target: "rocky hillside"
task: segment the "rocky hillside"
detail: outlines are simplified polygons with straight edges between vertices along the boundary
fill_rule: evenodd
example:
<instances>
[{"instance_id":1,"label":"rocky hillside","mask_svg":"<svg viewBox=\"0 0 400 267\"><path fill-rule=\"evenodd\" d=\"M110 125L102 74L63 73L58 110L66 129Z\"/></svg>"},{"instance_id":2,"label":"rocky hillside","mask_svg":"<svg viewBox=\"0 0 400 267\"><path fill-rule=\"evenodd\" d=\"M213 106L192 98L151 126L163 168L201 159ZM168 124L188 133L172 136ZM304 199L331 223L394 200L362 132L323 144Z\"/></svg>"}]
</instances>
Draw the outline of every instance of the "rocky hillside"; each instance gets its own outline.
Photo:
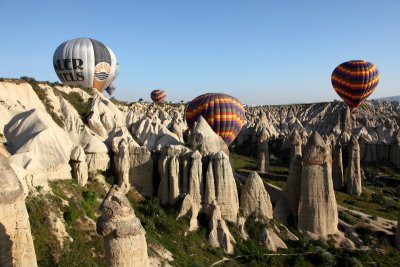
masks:
<instances>
[{"instance_id":1,"label":"rocky hillside","mask_svg":"<svg viewBox=\"0 0 400 267\"><path fill-rule=\"evenodd\" d=\"M246 107L246 123L232 147L228 148L219 136L215 134L204 119L200 118L192 132L188 131L183 115L185 106L181 104L167 104L157 105L139 102L130 103L109 99L92 89L67 87L26 78L21 80L3 79L0 83L0 151L2 155L0 185L0 212L8 216L0 216L0 243L7 245L0 249L0 265L33 266L112 266L141 262L143 266L160 266L164 264L176 266L230 266L245 265L262 266L290 264L302 265L353 266L370 262L396 264L400 258L395 241L396 220L400 205L398 192L400 160L400 107L398 102L369 102L352 112L339 102L298 105Z\"/></svg>"}]
</instances>

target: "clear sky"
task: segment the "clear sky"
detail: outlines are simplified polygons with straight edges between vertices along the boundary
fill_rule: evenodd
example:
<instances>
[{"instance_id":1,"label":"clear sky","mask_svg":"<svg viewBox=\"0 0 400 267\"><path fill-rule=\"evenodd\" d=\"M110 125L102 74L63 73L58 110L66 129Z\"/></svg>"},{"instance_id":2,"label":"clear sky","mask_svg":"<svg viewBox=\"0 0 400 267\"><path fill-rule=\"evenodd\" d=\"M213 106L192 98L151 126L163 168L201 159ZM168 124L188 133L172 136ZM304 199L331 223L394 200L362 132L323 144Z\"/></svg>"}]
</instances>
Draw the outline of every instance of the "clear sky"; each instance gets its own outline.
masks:
<instances>
[{"instance_id":1,"label":"clear sky","mask_svg":"<svg viewBox=\"0 0 400 267\"><path fill-rule=\"evenodd\" d=\"M0 77L32 76L39 80L57 81L52 62L53 52L63 41L79 37L90 37L105 43L114 51L121 66L115 95L118 99L133 101L143 98L149 101L151 89L162 88L167 92L168 101L188 101L205 92L223 92L234 96L246 104L276 104L339 100L330 83L330 74L338 64L351 59L365 59L377 65L381 74L380 84L370 98L400 95L400 0L320 0L312 1L302 0L290 1L180 0L103 1L73 0L62 1L44 0L0 0Z\"/></svg>"}]
</instances>

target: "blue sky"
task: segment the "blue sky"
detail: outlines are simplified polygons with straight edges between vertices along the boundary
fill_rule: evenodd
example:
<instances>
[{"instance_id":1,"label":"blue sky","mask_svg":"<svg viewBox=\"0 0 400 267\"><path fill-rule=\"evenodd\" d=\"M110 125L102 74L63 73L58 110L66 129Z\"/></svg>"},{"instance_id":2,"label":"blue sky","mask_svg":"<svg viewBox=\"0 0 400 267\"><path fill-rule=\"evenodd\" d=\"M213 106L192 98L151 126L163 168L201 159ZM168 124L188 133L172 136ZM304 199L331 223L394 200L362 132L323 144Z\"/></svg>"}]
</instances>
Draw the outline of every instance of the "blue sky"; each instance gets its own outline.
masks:
<instances>
[{"instance_id":1,"label":"blue sky","mask_svg":"<svg viewBox=\"0 0 400 267\"><path fill-rule=\"evenodd\" d=\"M134 101L140 98L148 100L151 89L164 88L169 101L188 101L205 92L222 92L235 96L246 104L277 104L339 100L330 83L331 72L339 64L350 59L365 59L377 65L381 74L381 80L371 98L400 95L400 1L396 0L274 1L197 0L117 1L92 1L72 0L66 1L0 0L0 23L1 27L0 56L0 77L32 76L39 80L58 81L51 63L54 51L63 41L79 37L90 37L105 43L114 51L121 66L120 74L116 82L117 90L114 96L123 100Z\"/></svg>"}]
</instances>

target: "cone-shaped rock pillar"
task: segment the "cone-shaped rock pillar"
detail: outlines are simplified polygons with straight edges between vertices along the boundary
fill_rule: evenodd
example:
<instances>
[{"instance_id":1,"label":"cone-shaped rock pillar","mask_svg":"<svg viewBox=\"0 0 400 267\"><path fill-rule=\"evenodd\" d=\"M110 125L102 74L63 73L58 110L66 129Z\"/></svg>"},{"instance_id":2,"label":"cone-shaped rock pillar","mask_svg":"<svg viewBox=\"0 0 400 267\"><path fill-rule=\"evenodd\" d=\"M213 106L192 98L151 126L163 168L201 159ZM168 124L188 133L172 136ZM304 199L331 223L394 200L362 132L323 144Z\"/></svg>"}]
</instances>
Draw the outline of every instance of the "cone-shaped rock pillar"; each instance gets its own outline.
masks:
<instances>
[{"instance_id":1,"label":"cone-shaped rock pillar","mask_svg":"<svg viewBox=\"0 0 400 267\"><path fill-rule=\"evenodd\" d=\"M309 139L304 152L303 159L300 200L298 215L298 230L318 236L333 234L337 232L338 216L337 205L333 186L331 170L332 159L326 151L326 145L318 133L314 132Z\"/></svg>"},{"instance_id":2,"label":"cone-shaped rock pillar","mask_svg":"<svg viewBox=\"0 0 400 267\"><path fill-rule=\"evenodd\" d=\"M346 190L348 194L356 195L360 195L362 191L361 177L360 154L360 149L359 144L357 140L353 135L350 140L349 149L348 165L347 172Z\"/></svg>"}]
</instances>

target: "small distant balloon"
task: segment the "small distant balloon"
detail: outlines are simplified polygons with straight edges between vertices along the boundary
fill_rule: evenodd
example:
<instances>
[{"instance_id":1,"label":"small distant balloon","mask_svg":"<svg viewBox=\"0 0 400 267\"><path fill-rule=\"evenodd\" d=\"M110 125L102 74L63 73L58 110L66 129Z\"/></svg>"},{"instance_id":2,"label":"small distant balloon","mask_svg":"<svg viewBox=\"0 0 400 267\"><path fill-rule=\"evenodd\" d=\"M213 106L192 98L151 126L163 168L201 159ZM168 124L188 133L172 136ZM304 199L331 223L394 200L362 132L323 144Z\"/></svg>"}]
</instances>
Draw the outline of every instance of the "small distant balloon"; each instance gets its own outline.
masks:
<instances>
[{"instance_id":1,"label":"small distant balloon","mask_svg":"<svg viewBox=\"0 0 400 267\"><path fill-rule=\"evenodd\" d=\"M154 103L160 103L164 102L166 98L166 94L163 90L159 89L158 89L151 91L151 99L152 99Z\"/></svg>"},{"instance_id":2,"label":"small distant balloon","mask_svg":"<svg viewBox=\"0 0 400 267\"><path fill-rule=\"evenodd\" d=\"M331 80L333 87L336 92L348 105L351 109L356 108L363 104L376 88L380 78L379 70L375 65L367 61L361 60L351 60L353 61L348 61L341 64L335 68L331 76Z\"/></svg>"},{"instance_id":3,"label":"small distant balloon","mask_svg":"<svg viewBox=\"0 0 400 267\"><path fill-rule=\"evenodd\" d=\"M102 43L96 40L88 38L78 38L63 42L55 51L53 57L53 63L55 71L61 82L68 85L96 88L99 92L103 92L104 89L108 87L118 74L118 64L115 56L111 49Z\"/></svg>"},{"instance_id":4,"label":"small distant balloon","mask_svg":"<svg viewBox=\"0 0 400 267\"><path fill-rule=\"evenodd\" d=\"M245 122L245 112L242 103L234 97L221 93L207 93L197 97L190 102L186 108L185 113L186 121L190 130L192 130L195 122L196 122L199 116L201 116L206 120L216 134L217 133L228 145L232 143L240 131Z\"/></svg>"}]
</instances>

